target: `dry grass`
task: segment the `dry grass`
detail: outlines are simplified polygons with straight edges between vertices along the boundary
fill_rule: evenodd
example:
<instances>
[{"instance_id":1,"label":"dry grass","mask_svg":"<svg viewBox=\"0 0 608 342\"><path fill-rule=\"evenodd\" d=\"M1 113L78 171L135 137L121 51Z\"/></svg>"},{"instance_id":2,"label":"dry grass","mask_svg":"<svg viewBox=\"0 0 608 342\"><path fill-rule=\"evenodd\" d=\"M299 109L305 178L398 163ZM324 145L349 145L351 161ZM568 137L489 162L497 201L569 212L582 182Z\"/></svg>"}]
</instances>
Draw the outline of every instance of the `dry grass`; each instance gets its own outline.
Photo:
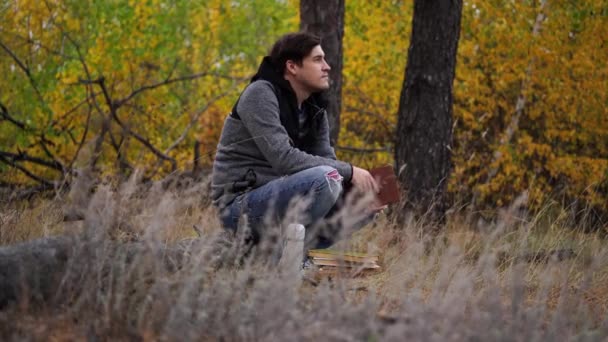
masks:
<instances>
[{"instance_id":1,"label":"dry grass","mask_svg":"<svg viewBox=\"0 0 608 342\"><path fill-rule=\"evenodd\" d=\"M379 251L382 256L383 271L365 278L325 280L316 287L306 283L296 288L292 276L278 272L269 253L257 250L249 258L241 259L238 241L225 242L214 209L205 204L205 186L193 184L179 191L153 186L144 189L130 182L119 186L101 185L90 199L71 202L69 197L18 203L4 203L0 211L0 244L6 245L59 234L69 234L74 241L68 264L61 272L50 296L36 296L32 292L0 310L0 338L5 339L34 339L75 340L97 337L108 340L293 340L497 340L605 340L608 336L608 252L603 237L597 233L584 233L581 227L573 227L560 215L517 218L514 210L505 209L496 223L472 223L464 217L453 216L440 234L428 235L424 219L394 225L385 217L353 235L346 244L360 250ZM85 219L77 223L63 223L65 210L80 210ZM192 229L195 225L200 228L201 237ZM563 254L550 253L557 250L568 251Z\"/></svg>"}]
</instances>

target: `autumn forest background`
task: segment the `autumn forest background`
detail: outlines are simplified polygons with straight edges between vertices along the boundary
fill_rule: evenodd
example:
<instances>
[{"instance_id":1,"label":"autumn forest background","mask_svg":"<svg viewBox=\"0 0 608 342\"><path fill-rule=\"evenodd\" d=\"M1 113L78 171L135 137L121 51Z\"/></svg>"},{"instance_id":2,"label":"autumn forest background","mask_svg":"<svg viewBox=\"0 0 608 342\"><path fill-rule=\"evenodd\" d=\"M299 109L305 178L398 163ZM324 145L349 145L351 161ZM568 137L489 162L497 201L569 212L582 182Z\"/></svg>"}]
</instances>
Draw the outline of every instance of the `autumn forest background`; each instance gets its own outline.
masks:
<instances>
[{"instance_id":1,"label":"autumn forest background","mask_svg":"<svg viewBox=\"0 0 608 342\"><path fill-rule=\"evenodd\" d=\"M257 1L245 2L99 2L7 1L2 6L2 106L0 175L3 187L36 185L56 188L68 180L72 171L93 165L100 174L127 174L142 168L150 179L192 169L196 141L198 168L210 167L224 118L276 37L299 28L298 5L293 1ZM455 204L474 203L480 209L506 205L523 192L528 191L530 207L537 209L552 200L566 207L576 202L578 211L585 207L607 212L608 135L607 93L606 3L599 1L563 1L543 3L536 1L464 2L454 84L452 170L448 185ZM336 145L339 157L367 167L393 162L398 105L407 55L413 8L411 2L397 1L376 2L348 1L345 8L342 103L339 139Z\"/></svg>"},{"instance_id":2,"label":"autumn forest background","mask_svg":"<svg viewBox=\"0 0 608 342\"><path fill-rule=\"evenodd\" d=\"M394 261L385 265L388 272L364 284L379 297L377 304L370 305L361 294L336 295L328 288L297 299L282 309L312 325L316 318L309 305L325 308L327 323L322 332L344 323L347 330L379 311L391 314L378 326L371 324L358 337L391 336L382 325L403 322L401 298L392 280L411 274L404 288L420 290L403 303L417 303L421 320L413 334L423 331L428 317L443 317L445 337L462 327L461 337L469 336L479 318L491 325L512 314L496 331L516 331L543 339L566 331L568 336L606 336L606 319L578 322L580 317L603 317L608 307L604 241L608 214L608 2L585 0L464 1L462 7L453 90L451 160L446 192L450 215L458 216L444 224L445 239L438 245L428 245L424 220L393 222L389 216L375 241ZM65 231L61 222L84 220L84 231L105 226L111 242L158 238L168 244L192 233L192 225L216 224L207 198L205 177L209 172L224 119L273 42L282 34L300 29L300 0L202 1L59 1L0 0L0 191L1 197L0 244L8 245ZM364 167L395 163L398 117L414 14L414 1L376 1L346 0L344 10L341 105L338 137L335 146L339 158ZM287 293L274 282L253 284L237 273L217 280L217 269L196 276L163 268L167 261L150 251L137 261L151 266L140 273L118 273L110 282L136 277L147 293L129 299L98 281L78 278L74 268L68 278L80 279L77 295L54 296L54 301L79 305L70 317L53 319L45 332L83 324L70 321L88 305L107 316L93 328L99 334L177 338L180 318L190 317L188 312L174 312L174 307L200 303L238 306L247 313L250 307L222 294L222 288L250 289L253 303L257 293ZM225 317L226 328L202 336L232 339L275 338L283 333L276 325L243 331L229 328L247 326L258 318L237 315L236 309L195 318L201 327L216 327ZM192 177L196 182L183 203L164 202L164 196L147 198L121 184L165 182L172 177ZM530 250L565 259L578 255L565 269L564 274L543 282L552 271L536 264L520 270L516 263L537 258ZM15 312L29 315L19 335L54 311L28 311L22 306L0 318L9 321ZM102 279L110 264L105 253L83 267ZM462 303L452 291L497 286L519 295L467 292ZM449 311L452 304L490 313L496 319ZM146 307L157 316L139 313L147 295L166 300ZM528 309L534 296L547 310L515 309L520 301ZM194 297L193 282L217 296ZM462 254L452 265L449 246L460 246ZM403 270L397 260L409 264L426 259L413 270ZM512 302L511 310L495 309L508 297ZM174 300L162 295L174 290L186 295ZM130 246L116 256L127 263ZM175 227L169 234L155 236L162 227ZM152 323L168 318L164 331ZM159 203L165 206L156 213L148 211ZM576 335L588 328L598 334ZM188 326L193 337L202 332ZM398 331L413 329L409 322ZM360 239L373 239L365 231ZM349 315L340 316L345 304ZM124 324L127 335L115 325ZM323 306L325 299L336 305ZM145 233L153 225L156 233Z\"/></svg>"}]
</instances>

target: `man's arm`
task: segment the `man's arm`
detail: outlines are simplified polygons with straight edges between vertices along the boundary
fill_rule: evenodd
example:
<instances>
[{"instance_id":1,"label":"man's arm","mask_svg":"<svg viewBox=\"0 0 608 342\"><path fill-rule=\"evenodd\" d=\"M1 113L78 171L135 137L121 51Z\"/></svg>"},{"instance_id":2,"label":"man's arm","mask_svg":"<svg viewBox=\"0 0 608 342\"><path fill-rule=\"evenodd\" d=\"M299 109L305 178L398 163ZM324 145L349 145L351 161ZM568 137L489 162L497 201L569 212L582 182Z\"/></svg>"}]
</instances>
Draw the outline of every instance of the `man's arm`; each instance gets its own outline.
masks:
<instances>
[{"instance_id":1,"label":"man's arm","mask_svg":"<svg viewBox=\"0 0 608 342\"><path fill-rule=\"evenodd\" d=\"M352 166L348 163L325 157L311 155L292 146L287 132L280 121L278 100L270 82L258 81L248 86L241 96L237 108L239 116L253 138L255 143L272 167L284 175L292 174L313 167L323 165L335 167L346 180L350 180L352 176Z\"/></svg>"}]
</instances>

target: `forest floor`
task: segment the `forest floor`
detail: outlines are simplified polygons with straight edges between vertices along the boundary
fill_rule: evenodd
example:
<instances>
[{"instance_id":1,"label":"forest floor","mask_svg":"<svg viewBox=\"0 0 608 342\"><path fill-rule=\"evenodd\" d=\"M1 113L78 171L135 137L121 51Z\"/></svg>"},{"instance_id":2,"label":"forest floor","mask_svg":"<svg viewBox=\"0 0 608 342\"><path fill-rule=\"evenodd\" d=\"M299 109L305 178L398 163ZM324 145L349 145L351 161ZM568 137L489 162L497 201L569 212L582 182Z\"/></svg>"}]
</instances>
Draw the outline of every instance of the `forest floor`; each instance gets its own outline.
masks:
<instances>
[{"instance_id":1,"label":"forest floor","mask_svg":"<svg viewBox=\"0 0 608 342\"><path fill-rule=\"evenodd\" d=\"M100 188L84 208L81 204L82 221L64 222L65 213L79 204L71 197L4 203L0 208L0 246L7 246L52 236L73 236L87 246L90 261L81 258L82 266L71 264L61 271L82 270L64 278L52 298L22 298L0 310L0 323L13 322L0 330L0 337L67 340L96 336L106 339L200 339L205 340L278 339L295 334L302 339L388 338L404 334L415 339L431 336L460 340L476 337L491 338L507 335L515 339L564 337L575 339L586 336L595 341L608 336L608 251L603 231L587 232L561 208L550 208L530 218L506 207L493 221L473 220L463 214L453 214L439 233L430 234L424 219L395 224L385 215L340 243L343 247L380 255L381 270L365 277L323 279L318 283L304 282L300 285L279 272L272 263L259 263L254 260L223 262L221 266L208 266L213 258L212 238L220 231L215 209L199 200L195 190L187 194L151 193L141 196L125 188L115 189ZM159 257L157 252L183 242L204 240L200 255L192 248L188 259L177 269L166 266L166 256ZM146 247L141 257L127 257L107 241L127 244L143 240ZM87 240L91 229L101 231L103 238L92 244ZM79 285L67 286L67 279Z\"/></svg>"}]
</instances>

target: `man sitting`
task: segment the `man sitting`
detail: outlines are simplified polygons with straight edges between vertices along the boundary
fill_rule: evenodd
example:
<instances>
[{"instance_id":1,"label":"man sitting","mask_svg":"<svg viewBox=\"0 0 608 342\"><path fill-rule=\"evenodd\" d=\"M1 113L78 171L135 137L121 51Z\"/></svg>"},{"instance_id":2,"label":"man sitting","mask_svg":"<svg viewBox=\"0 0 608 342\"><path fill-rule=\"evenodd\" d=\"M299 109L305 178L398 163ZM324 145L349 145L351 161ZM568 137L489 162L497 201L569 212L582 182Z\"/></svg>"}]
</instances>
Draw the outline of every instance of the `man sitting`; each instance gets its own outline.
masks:
<instances>
[{"instance_id":1,"label":"man sitting","mask_svg":"<svg viewBox=\"0 0 608 342\"><path fill-rule=\"evenodd\" d=\"M215 205L219 207L222 225L227 229L236 231L240 221L245 214L255 242L264 232L265 218L269 215L281 222L287 213L290 202L295 198L305 198L303 214L296 219L307 228L322 221L336 212L345 195L345 188L353 187L364 193L376 193L378 186L368 171L337 159L334 150L330 145L328 120L324 102L319 92L329 89L329 70L319 38L307 33L292 33L282 37L273 46L269 56L264 57L258 71L239 98L225 121L214 162L212 180L212 196ZM315 236L316 240L312 245L316 248L326 247L334 242L336 231ZM366 217L380 209L372 205ZM366 223L363 219L358 225Z\"/></svg>"}]
</instances>

